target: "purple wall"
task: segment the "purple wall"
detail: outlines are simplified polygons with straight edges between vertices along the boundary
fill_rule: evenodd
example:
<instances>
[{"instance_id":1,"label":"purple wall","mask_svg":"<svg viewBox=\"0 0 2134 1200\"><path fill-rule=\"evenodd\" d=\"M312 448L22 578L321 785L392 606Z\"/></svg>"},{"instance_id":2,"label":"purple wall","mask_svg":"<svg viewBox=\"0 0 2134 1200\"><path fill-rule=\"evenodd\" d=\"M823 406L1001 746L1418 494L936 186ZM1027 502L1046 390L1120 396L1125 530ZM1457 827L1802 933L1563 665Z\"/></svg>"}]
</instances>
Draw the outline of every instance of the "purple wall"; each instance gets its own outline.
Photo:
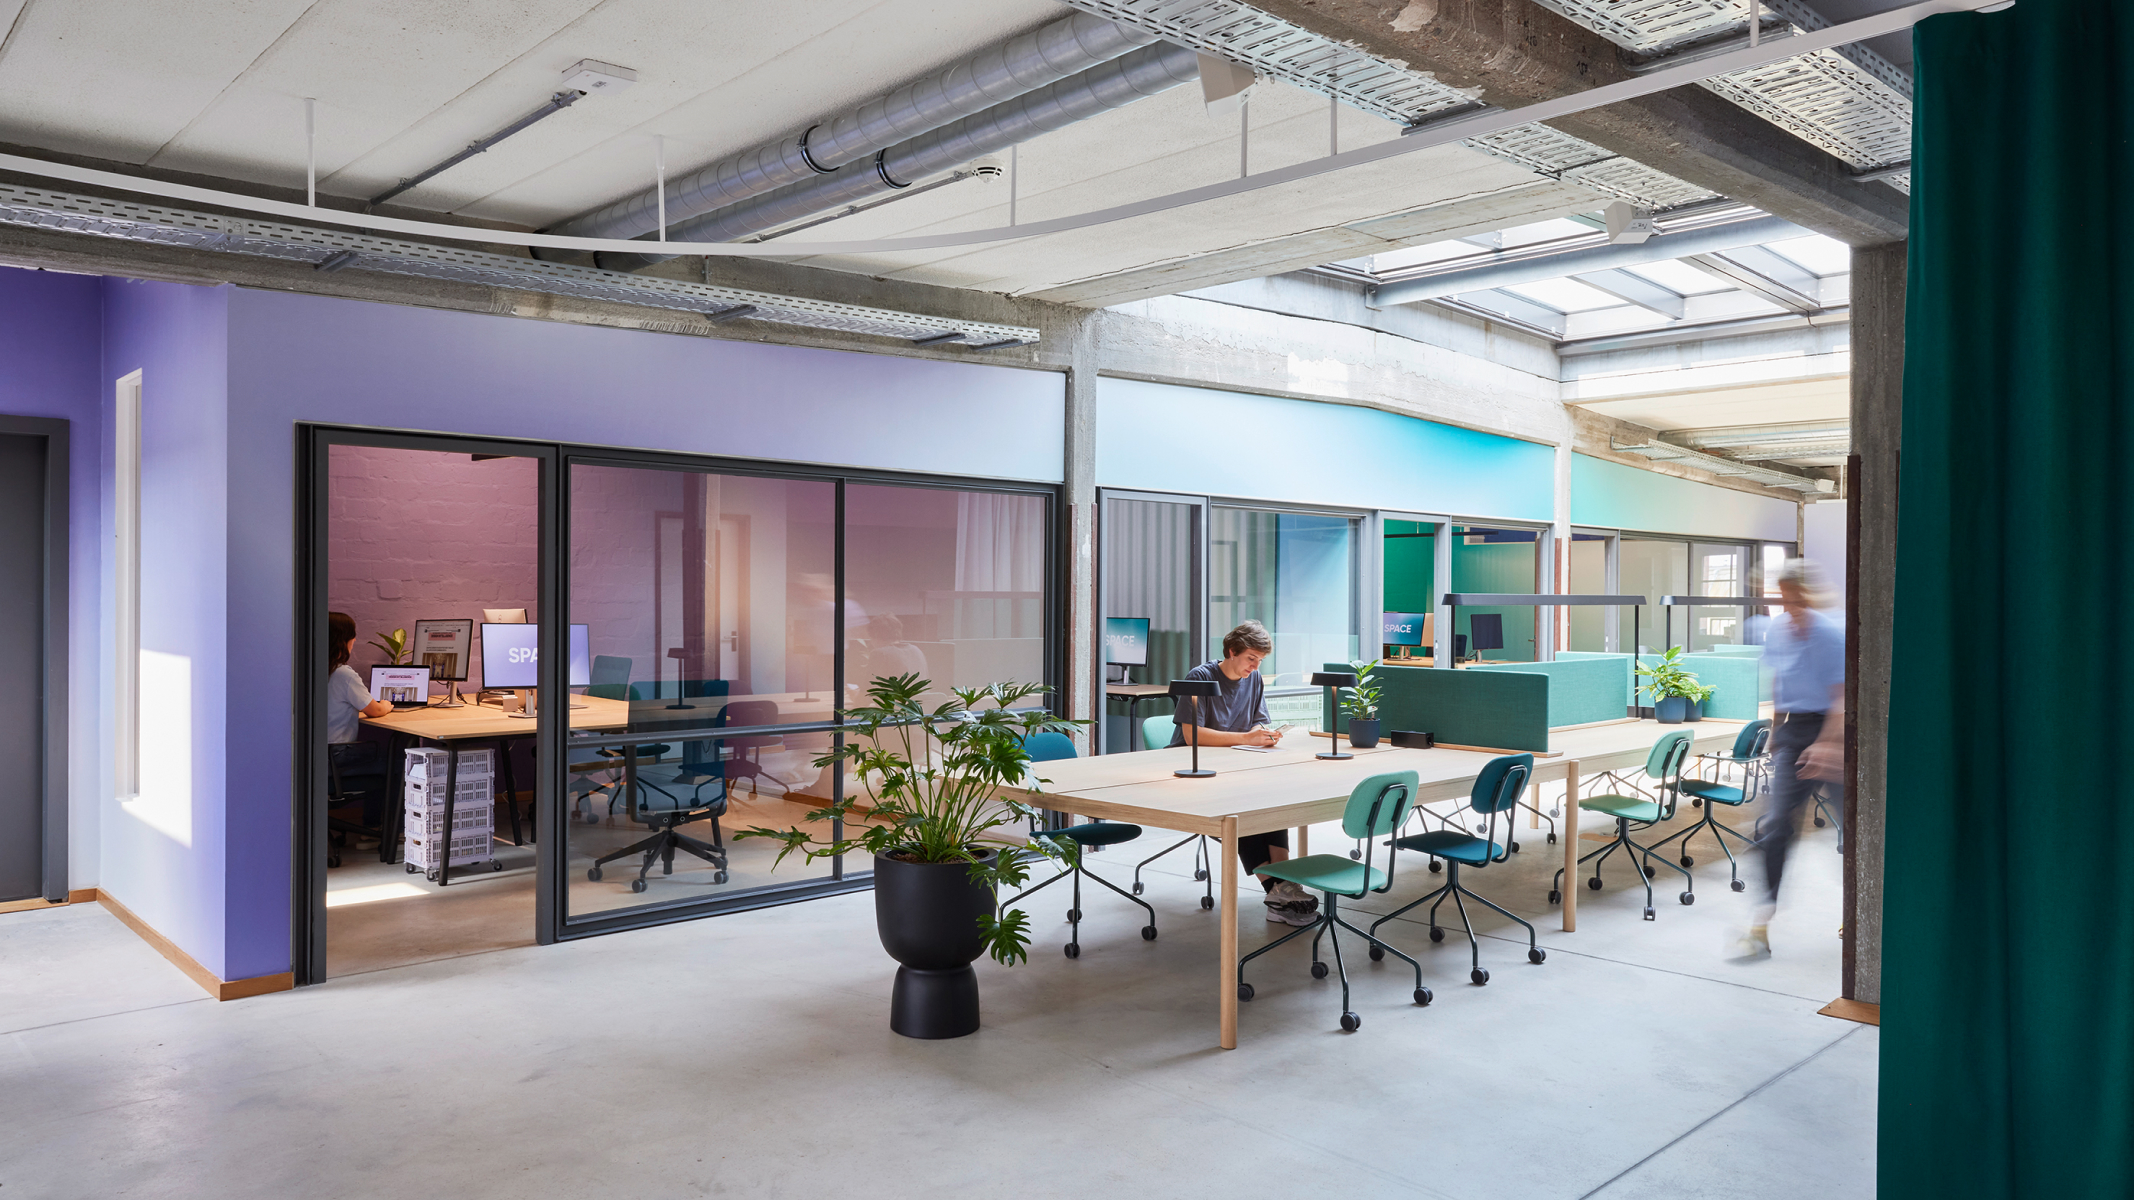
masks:
<instances>
[{"instance_id":1,"label":"purple wall","mask_svg":"<svg viewBox=\"0 0 2134 1200\"><path fill-rule=\"evenodd\" d=\"M102 795L107 791L99 735L104 718L100 652L103 645L100 590L103 521L101 454L102 431L100 365L103 282L97 278L0 267L0 414L64 419L70 422L70 662L70 743L67 771L71 816L69 831L70 887L81 888L97 885Z\"/></svg>"}]
</instances>

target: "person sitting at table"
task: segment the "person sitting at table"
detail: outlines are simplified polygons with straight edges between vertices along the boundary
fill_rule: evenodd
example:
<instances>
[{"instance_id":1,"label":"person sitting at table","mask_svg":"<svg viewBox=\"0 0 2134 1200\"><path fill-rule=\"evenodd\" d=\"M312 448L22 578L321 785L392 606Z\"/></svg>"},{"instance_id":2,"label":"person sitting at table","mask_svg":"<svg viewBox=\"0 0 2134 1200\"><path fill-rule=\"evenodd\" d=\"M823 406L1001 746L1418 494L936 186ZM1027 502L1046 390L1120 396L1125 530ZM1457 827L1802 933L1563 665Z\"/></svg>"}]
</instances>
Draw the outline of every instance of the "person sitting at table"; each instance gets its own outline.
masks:
<instances>
[{"instance_id":1,"label":"person sitting at table","mask_svg":"<svg viewBox=\"0 0 2134 1200\"><path fill-rule=\"evenodd\" d=\"M358 631L354 621L347 613L329 612L327 707L328 752L337 768L343 789L363 793L362 814L363 824L376 828L380 824L385 793L382 766L372 765L377 746L359 744L362 717L380 717L394 711L391 702L373 699L360 675L349 665Z\"/></svg>"},{"instance_id":2,"label":"person sitting at table","mask_svg":"<svg viewBox=\"0 0 2134 1200\"><path fill-rule=\"evenodd\" d=\"M1224 658L1193 667L1184 678L1215 681L1219 690L1215 696L1181 701L1174 716L1175 730L1170 746L1186 746L1190 730L1196 732L1199 746L1273 747L1282 735L1271 727L1260 666L1273 649L1271 635L1259 621L1246 620L1223 638ZM1262 878L1269 921L1301 926L1315 921L1318 900L1294 883ZM1289 858L1286 829L1239 838L1239 860L1247 873L1254 873L1271 862Z\"/></svg>"}]
</instances>

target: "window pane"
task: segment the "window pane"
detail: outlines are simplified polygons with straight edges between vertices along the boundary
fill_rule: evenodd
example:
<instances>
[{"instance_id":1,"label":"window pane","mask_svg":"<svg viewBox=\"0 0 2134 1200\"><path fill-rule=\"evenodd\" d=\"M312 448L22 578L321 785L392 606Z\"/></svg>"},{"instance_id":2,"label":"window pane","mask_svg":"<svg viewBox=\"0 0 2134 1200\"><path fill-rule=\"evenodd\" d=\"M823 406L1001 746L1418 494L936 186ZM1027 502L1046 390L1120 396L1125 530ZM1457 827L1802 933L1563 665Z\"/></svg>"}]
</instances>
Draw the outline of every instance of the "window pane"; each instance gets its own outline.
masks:
<instances>
[{"instance_id":1,"label":"window pane","mask_svg":"<svg viewBox=\"0 0 2134 1200\"><path fill-rule=\"evenodd\" d=\"M1196 556L1195 505L1135 500L1105 500L1103 617L1111 618L1147 618L1150 623L1145 664L1127 668L1126 681L1137 684L1162 684L1179 677L1199 662L1194 637L1196 603L1193 568ZM1134 706L1122 700L1107 701L1106 753L1140 749L1142 742L1131 721L1172 713L1173 701L1159 696L1140 699Z\"/></svg>"},{"instance_id":2,"label":"window pane","mask_svg":"<svg viewBox=\"0 0 2134 1200\"><path fill-rule=\"evenodd\" d=\"M1699 543L1691 546L1696 575L1693 594L1713 596L1740 596L1749 594L1750 547ZM1736 607L1696 607L1691 610L1689 650L1708 650L1715 647L1744 644L1744 621L1748 610Z\"/></svg>"},{"instance_id":3,"label":"window pane","mask_svg":"<svg viewBox=\"0 0 2134 1200\"><path fill-rule=\"evenodd\" d=\"M1352 661L1360 652L1355 620L1357 522L1352 518L1233 508L1214 508L1211 513L1208 659L1222 657L1221 637L1248 618L1260 621L1273 635L1274 653L1261 669L1272 687L1305 687L1308 674L1333 661Z\"/></svg>"},{"instance_id":4,"label":"window pane","mask_svg":"<svg viewBox=\"0 0 2134 1200\"><path fill-rule=\"evenodd\" d=\"M1459 593L1536 594L1539 589L1538 533L1532 531L1456 525L1452 554L1452 580L1448 591ZM1536 661L1536 608L1531 606L1507 607L1462 607L1457 611L1454 631L1456 655L1462 638L1467 638L1465 657L1489 661ZM1477 617L1482 618L1477 639Z\"/></svg>"},{"instance_id":5,"label":"window pane","mask_svg":"<svg viewBox=\"0 0 2134 1200\"><path fill-rule=\"evenodd\" d=\"M1648 603L1623 613L1621 620L1635 624L1622 630L1626 641L1635 633L1639 653L1659 652L1667 635L1661 627L1663 610L1659 604L1661 596L1684 593L1688 590L1689 546L1681 542L1623 537L1619 549L1619 586L1623 594L1647 596ZM1674 640L1679 643L1681 614L1677 613Z\"/></svg>"},{"instance_id":6,"label":"window pane","mask_svg":"<svg viewBox=\"0 0 2134 1200\"><path fill-rule=\"evenodd\" d=\"M1607 540L1603 536L1575 534L1570 551L1568 591L1574 594L1589 595L1609 595L1606 579ZM1570 610L1570 650L1593 652L1605 652L1609 609L1598 606L1577 606Z\"/></svg>"}]
</instances>

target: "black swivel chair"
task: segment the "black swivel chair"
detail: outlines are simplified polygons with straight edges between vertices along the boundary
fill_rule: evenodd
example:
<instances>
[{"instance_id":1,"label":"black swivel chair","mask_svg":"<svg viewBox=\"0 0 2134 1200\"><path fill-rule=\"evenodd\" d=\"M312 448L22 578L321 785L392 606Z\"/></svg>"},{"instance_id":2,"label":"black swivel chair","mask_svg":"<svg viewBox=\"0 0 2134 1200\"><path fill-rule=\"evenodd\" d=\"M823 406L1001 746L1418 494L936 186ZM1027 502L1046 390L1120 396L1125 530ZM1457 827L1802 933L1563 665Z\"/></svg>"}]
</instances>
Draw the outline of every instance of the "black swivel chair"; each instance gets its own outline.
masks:
<instances>
[{"instance_id":1,"label":"black swivel chair","mask_svg":"<svg viewBox=\"0 0 2134 1200\"><path fill-rule=\"evenodd\" d=\"M1142 836L1142 826L1100 819L1050 830L1036 828L1033 817L1032 835L1057 845L1067 863L1066 869L1000 903L1002 913L1031 894L1063 879L1072 880L1072 898L1066 915L1070 925L1070 940L1062 949L1067 958L1080 957L1079 935L1081 882L1085 876L1118 894L1143 909L1149 919L1140 932L1144 940L1154 940L1158 936L1151 905L1107 880L1085 869L1083 856L1092 849L1129 842ZM1031 763L1076 757L1078 753L1069 737L1056 731L1042 731L1024 739Z\"/></svg>"},{"instance_id":2,"label":"black swivel chair","mask_svg":"<svg viewBox=\"0 0 2134 1200\"><path fill-rule=\"evenodd\" d=\"M391 797L382 747L372 742L331 743L328 747L328 785L327 796L329 843L327 864L330 868L342 865L340 851L352 837L377 837L381 862L392 862L396 848L389 834L393 823L383 809ZM369 824L331 815L331 809L355 802L363 803Z\"/></svg>"},{"instance_id":3,"label":"black swivel chair","mask_svg":"<svg viewBox=\"0 0 2134 1200\"><path fill-rule=\"evenodd\" d=\"M777 734L737 736L725 739L724 745L731 754L722 764L730 787L747 778L752 794L760 794L760 780L769 779L778 785L782 794L790 789L761 764L764 750L783 747L783 737ZM723 725L737 727L768 726L778 724L779 710L776 701L738 700L725 705Z\"/></svg>"}]
</instances>

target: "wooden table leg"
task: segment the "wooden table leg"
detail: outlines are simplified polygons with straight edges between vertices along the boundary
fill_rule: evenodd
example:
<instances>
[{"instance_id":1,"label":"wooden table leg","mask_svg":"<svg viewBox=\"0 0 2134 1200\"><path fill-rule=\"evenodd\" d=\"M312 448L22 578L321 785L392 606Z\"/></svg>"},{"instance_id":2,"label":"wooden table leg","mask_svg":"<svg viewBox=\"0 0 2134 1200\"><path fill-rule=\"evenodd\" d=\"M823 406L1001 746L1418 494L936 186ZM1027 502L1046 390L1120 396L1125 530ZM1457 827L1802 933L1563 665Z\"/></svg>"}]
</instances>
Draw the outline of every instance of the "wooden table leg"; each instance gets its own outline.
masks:
<instances>
[{"instance_id":1,"label":"wooden table leg","mask_svg":"<svg viewBox=\"0 0 2134 1200\"><path fill-rule=\"evenodd\" d=\"M1562 887L1562 930L1569 933L1576 930L1577 902L1581 881L1578 877L1579 839L1579 811L1577 794L1579 786L1579 764L1577 760L1566 760L1564 814L1564 881Z\"/></svg>"},{"instance_id":2,"label":"wooden table leg","mask_svg":"<svg viewBox=\"0 0 2134 1200\"><path fill-rule=\"evenodd\" d=\"M1296 847L1293 856L1299 858L1309 855L1309 826L1305 826L1297 828Z\"/></svg>"},{"instance_id":3,"label":"wooden table leg","mask_svg":"<svg viewBox=\"0 0 2134 1200\"><path fill-rule=\"evenodd\" d=\"M1238 906L1239 873L1237 819L1232 816L1223 819L1220 850L1222 859L1221 917L1219 963L1220 1046L1226 1050L1237 1047L1238 1006L1237 977L1239 951Z\"/></svg>"}]
</instances>

